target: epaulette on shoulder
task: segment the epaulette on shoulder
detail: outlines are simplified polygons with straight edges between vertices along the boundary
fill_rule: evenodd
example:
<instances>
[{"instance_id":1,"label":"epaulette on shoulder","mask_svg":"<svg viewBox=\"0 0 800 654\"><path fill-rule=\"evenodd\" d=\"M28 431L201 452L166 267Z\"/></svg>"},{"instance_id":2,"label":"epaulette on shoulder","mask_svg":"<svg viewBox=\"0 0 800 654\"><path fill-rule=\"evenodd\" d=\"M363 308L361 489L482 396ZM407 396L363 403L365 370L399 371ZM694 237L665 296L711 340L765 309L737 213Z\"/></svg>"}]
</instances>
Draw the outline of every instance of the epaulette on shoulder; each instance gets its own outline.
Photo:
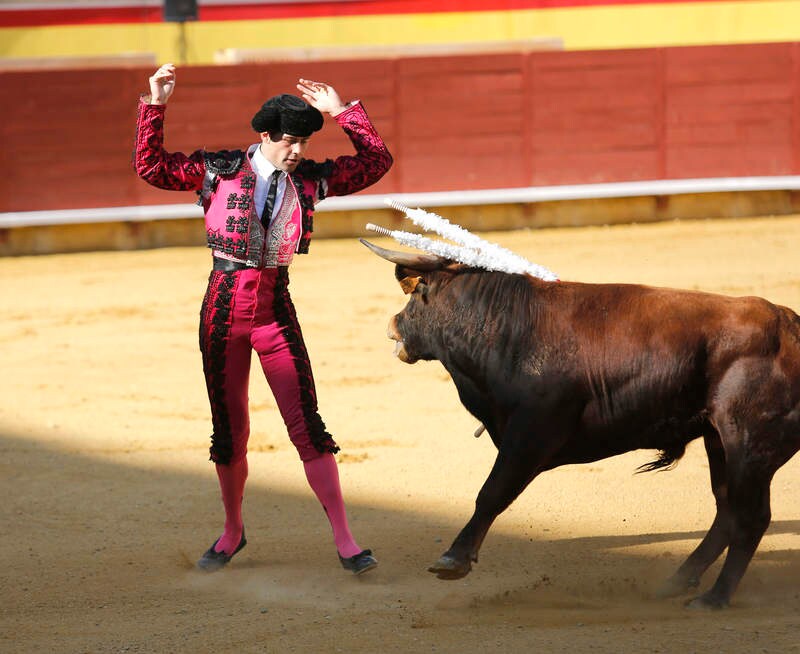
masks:
<instances>
[{"instance_id":1,"label":"epaulette on shoulder","mask_svg":"<svg viewBox=\"0 0 800 654\"><path fill-rule=\"evenodd\" d=\"M311 160L304 159L296 168L296 172L306 179L317 181L324 178L330 177L333 171L334 163L332 159L327 159L321 163Z\"/></svg>"},{"instance_id":2,"label":"epaulette on shoulder","mask_svg":"<svg viewBox=\"0 0 800 654\"><path fill-rule=\"evenodd\" d=\"M237 173L243 162L245 154L242 150L222 150L215 152L204 151L203 156L206 170L216 175L228 176Z\"/></svg>"}]
</instances>

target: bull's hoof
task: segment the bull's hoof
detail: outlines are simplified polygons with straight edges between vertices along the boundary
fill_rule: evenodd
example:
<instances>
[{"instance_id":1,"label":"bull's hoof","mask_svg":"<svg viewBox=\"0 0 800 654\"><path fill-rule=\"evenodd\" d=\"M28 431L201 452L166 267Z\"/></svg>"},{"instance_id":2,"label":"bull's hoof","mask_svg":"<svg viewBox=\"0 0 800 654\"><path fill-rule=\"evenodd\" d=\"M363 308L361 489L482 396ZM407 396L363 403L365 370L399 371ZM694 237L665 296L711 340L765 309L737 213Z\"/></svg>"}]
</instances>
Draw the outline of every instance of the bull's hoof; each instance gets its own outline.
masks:
<instances>
[{"instance_id":1,"label":"bull's hoof","mask_svg":"<svg viewBox=\"0 0 800 654\"><path fill-rule=\"evenodd\" d=\"M659 599L664 599L681 596L690 590L699 586L699 580L695 579L683 579L672 577L663 583L655 592L655 597Z\"/></svg>"},{"instance_id":2,"label":"bull's hoof","mask_svg":"<svg viewBox=\"0 0 800 654\"><path fill-rule=\"evenodd\" d=\"M712 596L710 593L706 593L687 602L685 606L690 609L695 610L718 610L728 607L728 600Z\"/></svg>"},{"instance_id":3,"label":"bull's hoof","mask_svg":"<svg viewBox=\"0 0 800 654\"><path fill-rule=\"evenodd\" d=\"M443 555L433 565L428 568L428 571L435 574L439 579L448 580L453 580L465 577L471 570L471 565L470 561L459 561L452 557L447 555Z\"/></svg>"}]
</instances>

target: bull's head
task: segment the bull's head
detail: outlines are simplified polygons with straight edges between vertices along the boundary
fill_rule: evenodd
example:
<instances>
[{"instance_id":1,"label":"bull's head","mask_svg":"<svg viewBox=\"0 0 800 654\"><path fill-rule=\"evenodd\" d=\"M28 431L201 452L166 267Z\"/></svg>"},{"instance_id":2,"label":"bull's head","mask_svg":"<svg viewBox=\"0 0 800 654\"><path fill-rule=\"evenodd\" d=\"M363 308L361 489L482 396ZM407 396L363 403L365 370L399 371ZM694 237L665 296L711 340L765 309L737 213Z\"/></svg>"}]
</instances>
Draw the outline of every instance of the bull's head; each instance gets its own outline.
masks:
<instances>
[{"instance_id":1,"label":"bull's head","mask_svg":"<svg viewBox=\"0 0 800 654\"><path fill-rule=\"evenodd\" d=\"M435 255L407 253L387 250L362 239L359 240L377 255L395 264L395 275L402 289L409 297L409 301L402 311L391 318L388 328L388 337L396 342L395 354L402 362L413 363L421 359L429 360L435 358L425 337L433 319L434 308L428 306L433 302L442 277L450 277L464 266Z\"/></svg>"}]
</instances>

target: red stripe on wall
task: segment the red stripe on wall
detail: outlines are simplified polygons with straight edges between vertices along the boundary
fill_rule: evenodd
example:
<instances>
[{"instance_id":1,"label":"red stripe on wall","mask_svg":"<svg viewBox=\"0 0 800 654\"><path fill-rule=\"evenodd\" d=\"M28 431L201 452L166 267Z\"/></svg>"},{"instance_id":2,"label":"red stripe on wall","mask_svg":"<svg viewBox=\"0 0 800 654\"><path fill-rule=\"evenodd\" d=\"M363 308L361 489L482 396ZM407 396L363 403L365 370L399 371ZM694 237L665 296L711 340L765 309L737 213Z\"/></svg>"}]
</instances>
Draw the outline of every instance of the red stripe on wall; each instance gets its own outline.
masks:
<instances>
[{"instance_id":1,"label":"red stripe on wall","mask_svg":"<svg viewBox=\"0 0 800 654\"><path fill-rule=\"evenodd\" d=\"M22 10L7 10L0 7L0 27L8 28L13 27L42 27L60 25L87 25L161 22L163 18L163 12L161 7L143 7L90 8L57 8Z\"/></svg>"},{"instance_id":2,"label":"red stripe on wall","mask_svg":"<svg viewBox=\"0 0 800 654\"><path fill-rule=\"evenodd\" d=\"M496 11L597 6L652 4L689 4L694 0L356 0L352 2L327 2L289 3L261 5L246 4L240 5L200 5L198 12L201 21L249 20L395 14ZM0 27L35 27L39 26L113 24L161 22L163 18L162 6L124 6L101 9L93 7L77 8L67 6L47 9L3 9L0 4ZM727 0L701 0L705 3L722 2Z\"/></svg>"}]
</instances>

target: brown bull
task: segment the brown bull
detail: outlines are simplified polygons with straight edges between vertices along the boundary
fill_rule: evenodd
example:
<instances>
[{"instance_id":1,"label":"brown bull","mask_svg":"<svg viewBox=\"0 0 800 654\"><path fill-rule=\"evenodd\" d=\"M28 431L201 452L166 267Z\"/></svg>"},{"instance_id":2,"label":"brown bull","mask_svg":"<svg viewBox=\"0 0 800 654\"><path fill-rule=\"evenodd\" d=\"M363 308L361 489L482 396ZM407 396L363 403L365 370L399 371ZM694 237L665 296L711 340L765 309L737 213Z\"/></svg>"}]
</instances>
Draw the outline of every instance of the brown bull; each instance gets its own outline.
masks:
<instances>
[{"instance_id":1,"label":"brown bull","mask_svg":"<svg viewBox=\"0 0 800 654\"><path fill-rule=\"evenodd\" d=\"M675 464L691 440L703 437L718 512L706 536L660 591L662 596L676 596L698 586L701 575L728 548L726 559L713 588L691 601L691 606L719 608L728 604L770 522L770 484L774 473L800 449L800 318L791 310L755 297L734 297L637 285L546 282L530 276L475 269L434 256L391 252L361 240L375 253L396 264L395 276L410 298L406 307L390 320L389 336L397 342L396 353L402 361L439 360L451 375L464 406L485 426L499 452L492 469L477 497L474 513L449 548L429 570L444 580L466 576L493 521L539 473L562 465L589 462L641 448L661 451L657 460L642 467L649 471Z\"/></svg>"}]
</instances>

